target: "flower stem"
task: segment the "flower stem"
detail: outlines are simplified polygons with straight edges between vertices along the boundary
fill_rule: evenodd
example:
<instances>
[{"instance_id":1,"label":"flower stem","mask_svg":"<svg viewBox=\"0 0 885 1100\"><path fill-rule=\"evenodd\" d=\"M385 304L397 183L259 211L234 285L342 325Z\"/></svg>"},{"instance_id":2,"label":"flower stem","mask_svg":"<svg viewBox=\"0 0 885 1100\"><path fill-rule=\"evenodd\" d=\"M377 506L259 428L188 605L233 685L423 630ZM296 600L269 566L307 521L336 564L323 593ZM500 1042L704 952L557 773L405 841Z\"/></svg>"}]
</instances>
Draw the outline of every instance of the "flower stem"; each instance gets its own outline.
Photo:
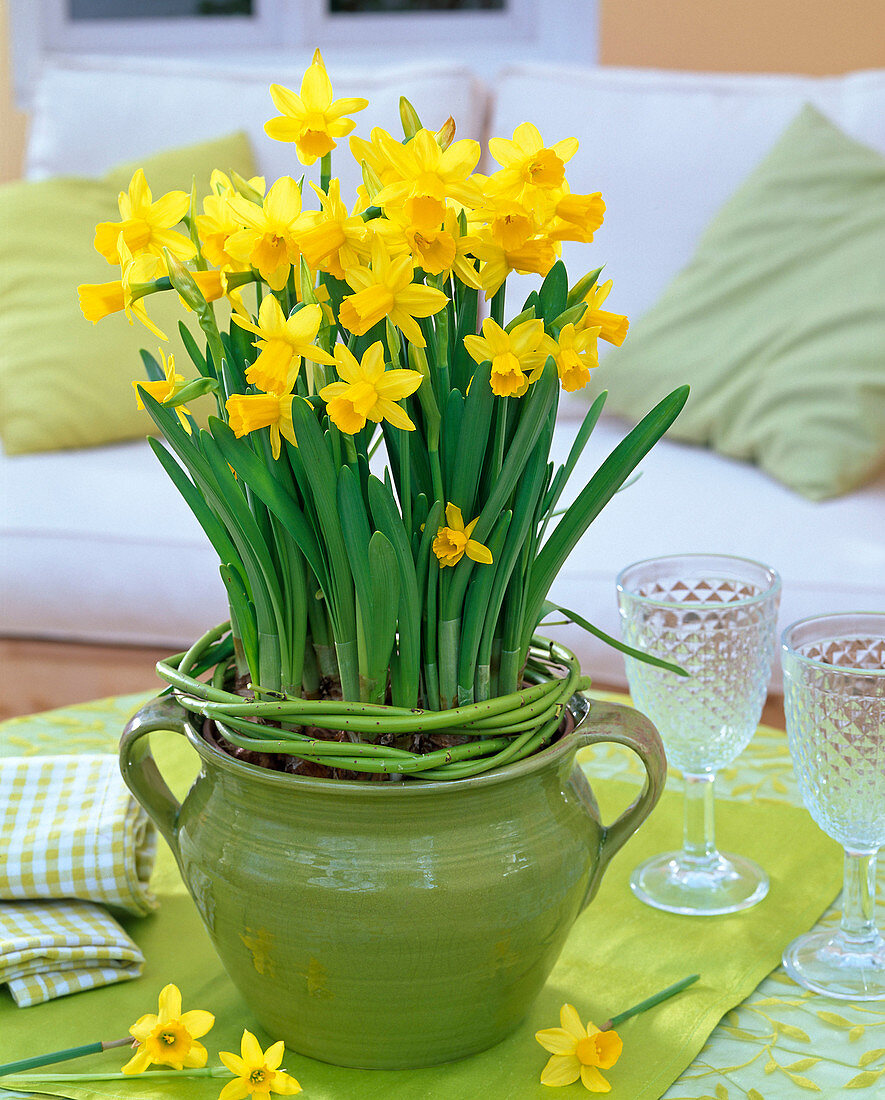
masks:
<instances>
[{"instance_id":1,"label":"flower stem","mask_svg":"<svg viewBox=\"0 0 885 1100\"><path fill-rule=\"evenodd\" d=\"M135 1075L118 1072L105 1073L35 1074L18 1074L15 1083L32 1081L53 1082L132 1080ZM200 1069L186 1070L152 1070L146 1075L148 1080L153 1080L163 1078L210 1078L226 1076L230 1076L230 1071L223 1066L217 1066Z\"/></svg>"},{"instance_id":2,"label":"flower stem","mask_svg":"<svg viewBox=\"0 0 885 1100\"><path fill-rule=\"evenodd\" d=\"M59 1050L38 1056L0 1065L0 1076L4 1076L35 1068L81 1057L94 1053L99 1053L105 1050L133 1043L131 1035L124 1038L112 1041L99 1041L72 1048Z\"/></svg>"},{"instance_id":3,"label":"flower stem","mask_svg":"<svg viewBox=\"0 0 885 1100\"><path fill-rule=\"evenodd\" d=\"M646 1010L677 994L698 980L701 975L693 974L671 985L623 1012L615 1015L601 1026L599 1030L606 1031L618 1025L625 1020Z\"/></svg>"}]
</instances>

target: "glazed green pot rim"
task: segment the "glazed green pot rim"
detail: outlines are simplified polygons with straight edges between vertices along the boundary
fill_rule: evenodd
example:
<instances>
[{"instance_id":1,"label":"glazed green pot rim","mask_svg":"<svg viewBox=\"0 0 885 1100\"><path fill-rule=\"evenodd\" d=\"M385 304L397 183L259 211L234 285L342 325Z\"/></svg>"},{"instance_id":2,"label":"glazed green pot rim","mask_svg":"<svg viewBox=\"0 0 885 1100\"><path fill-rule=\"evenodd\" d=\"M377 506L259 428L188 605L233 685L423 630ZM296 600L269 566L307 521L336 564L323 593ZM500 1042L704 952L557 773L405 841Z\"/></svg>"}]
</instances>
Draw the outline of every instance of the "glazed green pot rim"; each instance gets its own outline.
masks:
<instances>
[{"instance_id":1,"label":"glazed green pot rim","mask_svg":"<svg viewBox=\"0 0 885 1100\"><path fill-rule=\"evenodd\" d=\"M405 780L393 782L354 780L335 780L278 772L232 757L206 740L197 729L189 712L185 711L185 733L188 740L201 758L233 774L245 774L258 781L277 787L302 788L307 791L329 795L370 794L374 797L405 797L424 794L461 791L495 785L512 780L548 765L580 747L580 728L590 714L591 700L578 691L567 704L576 724L572 730L542 750L512 763L474 776L445 780Z\"/></svg>"}]
</instances>

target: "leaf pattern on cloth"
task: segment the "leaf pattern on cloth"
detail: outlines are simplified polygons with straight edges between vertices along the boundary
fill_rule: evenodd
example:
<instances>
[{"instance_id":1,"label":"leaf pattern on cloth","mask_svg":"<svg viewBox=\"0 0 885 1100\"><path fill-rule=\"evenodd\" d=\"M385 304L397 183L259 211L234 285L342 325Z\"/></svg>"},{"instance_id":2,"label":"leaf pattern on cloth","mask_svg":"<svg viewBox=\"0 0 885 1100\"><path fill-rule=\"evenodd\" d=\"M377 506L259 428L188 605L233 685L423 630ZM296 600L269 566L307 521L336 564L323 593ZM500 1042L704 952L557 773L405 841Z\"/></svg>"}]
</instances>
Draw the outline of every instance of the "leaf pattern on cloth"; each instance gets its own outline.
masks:
<instances>
[{"instance_id":1,"label":"leaf pattern on cloth","mask_svg":"<svg viewBox=\"0 0 885 1100\"><path fill-rule=\"evenodd\" d=\"M815 1093L828 1098L840 1095L876 1096L885 1086L885 1003L877 1002L856 1005L815 995L794 983L780 967L745 1002L725 1016L693 1063L664 1095L663 1100L781 1100ZM791 763L786 735L782 730L761 726L744 752L733 764L716 774L716 797L742 801L769 799L802 805ZM591 775L642 781L643 768L635 754L610 744L583 751L582 763ZM885 858L878 865L878 925L885 928ZM821 926L837 926L842 914L836 902L819 921ZM680 790L682 782L678 772L671 771L667 785ZM592 697L624 702L624 696L590 692Z\"/></svg>"}]
</instances>

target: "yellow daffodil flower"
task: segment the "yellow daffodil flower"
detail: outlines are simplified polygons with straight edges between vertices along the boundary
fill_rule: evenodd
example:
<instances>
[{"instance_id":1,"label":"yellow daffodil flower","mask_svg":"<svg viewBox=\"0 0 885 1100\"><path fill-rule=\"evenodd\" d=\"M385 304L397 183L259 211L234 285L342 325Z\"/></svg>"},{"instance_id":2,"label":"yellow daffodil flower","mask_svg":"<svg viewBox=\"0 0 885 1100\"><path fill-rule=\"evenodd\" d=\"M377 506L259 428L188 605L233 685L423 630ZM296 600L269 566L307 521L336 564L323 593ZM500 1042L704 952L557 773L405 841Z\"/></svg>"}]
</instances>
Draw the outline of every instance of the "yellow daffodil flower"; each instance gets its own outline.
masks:
<instances>
[{"instance_id":1,"label":"yellow daffodil flower","mask_svg":"<svg viewBox=\"0 0 885 1100\"><path fill-rule=\"evenodd\" d=\"M601 330L597 327L577 330L574 324L567 324L562 328L557 341L550 341L548 351L554 358L562 387L566 392L574 392L584 388L590 380L590 371L598 365L597 338Z\"/></svg>"},{"instance_id":2,"label":"yellow daffodil flower","mask_svg":"<svg viewBox=\"0 0 885 1100\"><path fill-rule=\"evenodd\" d=\"M235 323L260 337L253 345L261 349L259 356L246 371L246 380L255 387L268 393L288 393L293 387L299 371L302 358L328 365L335 365L333 357L313 344L323 320L320 304L306 305L286 318L276 297L268 294L261 302L257 324L236 314L231 318Z\"/></svg>"},{"instance_id":3,"label":"yellow daffodil flower","mask_svg":"<svg viewBox=\"0 0 885 1100\"><path fill-rule=\"evenodd\" d=\"M417 226L409 222L404 213L390 210L387 217L376 219L369 223L375 233L382 238L391 256L399 256L405 251L411 255L415 265L429 274L442 275L447 279L454 273L464 284L479 290L481 285L474 263L469 257L470 239L461 232L457 214L452 206L447 206L444 223L439 228L431 229Z\"/></svg>"},{"instance_id":4,"label":"yellow daffodil flower","mask_svg":"<svg viewBox=\"0 0 885 1100\"><path fill-rule=\"evenodd\" d=\"M373 176L380 180L382 185L397 182L400 178L399 174L392 162L385 152L385 148L382 144L382 137L390 138L389 134L380 127L374 127L371 133L371 140L366 140L355 135L350 137L349 142L351 154L359 165L367 164Z\"/></svg>"},{"instance_id":5,"label":"yellow daffodil flower","mask_svg":"<svg viewBox=\"0 0 885 1100\"><path fill-rule=\"evenodd\" d=\"M229 203L230 195L215 195L206 196L203 200L204 213L195 217L197 231L201 242L203 255L208 262L219 268L235 271L247 270L250 265L247 261L239 260L228 252L226 246L229 238L244 228L243 222L236 214Z\"/></svg>"},{"instance_id":6,"label":"yellow daffodil flower","mask_svg":"<svg viewBox=\"0 0 885 1100\"><path fill-rule=\"evenodd\" d=\"M146 311L143 297L133 300L133 286L152 282L155 277L157 258L143 253L137 257L132 256L121 231L118 238L117 247L121 265L121 284L123 295L123 309L129 323L133 324L133 317L138 320L161 340L168 340L167 336L152 322ZM160 259L161 269L160 274L165 275L165 261Z\"/></svg>"},{"instance_id":7,"label":"yellow daffodil flower","mask_svg":"<svg viewBox=\"0 0 885 1100\"><path fill-rule=\"evenodd\" d=\"M133 176L127 192L120 192L118 199L121 222L100 222L96 227L94 244L97 251L111 264L122 263L118 248L118 240L121 234L131 254L146 253L155 257L163 267L163 249L167 248L178 259L183 261L192 258L195 253L194 245L188 237L171 229L181 221L188 208L191 197L183 191L171 191L154 202L142 169L138 169Z\"/></svg>"},{"instance_id":8,"label":"yellow daffodil flower","mask_svg":"<svg viewBox=\"0 0 885 1100\"><path fill-rule=\"evenodd\" d=\"M579 144L575 137L563 139L549 148L545 147L539 131L532 123L526 122L517 127L511 140L499 138L491 138L488 143L489 152L503 168L493 177L495 189L503 195L519 196L526 187L550 190L562 186L564 178L564 164L574 156Z\"/></svg>"},{"instance_id":9,"label":"yellow daffodil flower","mask_svg":"<svg viewBox=\"0 0 885 1100\"><path fill-rule=\"evenodd\" d=\"M310 267L328 272L338 279L344 280L344 269L360 265L370 255L369 228L360 216L349 213L346 206L340 199L340 181L336 178L330 181L327 193L311 184L320 200L322 212L310 215L311 223L299 236L298 243L305 258Z\"/></svg>"},{"instance_id":10,"label":"yellow daffodil flower","mask_svg":"<svg viewBox=\"0 0 885 1100\"><path fill-rule=\"evenodd\" d=\"M473 207L482 203L482 192L478 184L468 178L478 163L481 150L478 142L468 138L454 142L446 149L442 149L431 131L422 128L405 146L383 131L373 131L384 155L396 174L396 180L385 185L375 198L376 204L384 208L403 209L408 220L417 226L430 229L438 228L445 218L446 199L452 199L466 206Z\"/></svg>"},{"instance_id":11,"label":"yellow daffodil flower","mask_svg":"<svg viewBox=\"0 0 885 1100\"><path fill-rule=\"evenodd\" d=\"M298 1081L279 1069L286 1051L283 1041L276 1042L263 1053L257 1038L245 1029L241 1041L241 1056L221 1050L218 1055L224 1064L237 1078L225 1085L217 1100L242 1100L268 1097L273 1094L293 1095L302 1091Z\"/></svg>"},{"instance_id":12,"label":"yellow daffodil flower","mask_svg":"<svg viewBox=\"0 0 885 1100\"><path fill-rule=\"evenodd\" d=\"M175 371L174 362L174 356L170 354L167 359L162 350L158 348L165 374L165 380L154 381L144 380L131 381L131 385L135 391L138 409L143 411L144 405L139 389L143 389L158 402L163 403L169 398L175 396L187 383L184 376ZM175 410L183 427L190 434L192 430L188 418L190 411L185 405L175 406Z\"/></svg>"},{"instance_id":13,"label":"yellow daffodil flower","mask_svg":"<svg viewBox=\"0 0 885 1100\"><path fill-rule=\"evenodd\" d=\"M260 205L237 195L227 199L234 215L245 227L227 238L225 250L234 259L257 268L262 277L273 290L280 290L286 285L291 265L298 263L300 255L297 239L299 234L310 222L302 213L302 197L299 187L291 176L283 176L274 183Z\"/></svg>"},{"instance_id":14,"label":"yellow daffodil flower","mask_svg":"<svg viewBox=\"0 0 885 1100\"><path fill-rule=\"evenodd\" d=\"M226 400L229 426L237 437L241 437L255 430L266 427L270 429L270 438L273 456L275 460L279 458L281 450L281 436L295 446L296 442L292 420L292 408L293 394L289 392L283 394L271 393L247 395L233 394Z\"/></svg>"},{"instance_id":15,"label":"yellow daffodil flower","mask_svg":"<svg viewBox=\"0 0 885 1100\"><path fill-rule=\"evenodd\" d=\"M595 232L602 224L606 207L599 192L583 195L570 193L566 187L563 195L556 200L553 219L545 231L552 240L569 240L585 243L592 242Z\"/></svg>"},{"instance_id":16,"label":"yellow daffodil flower","mask_svg":"<svg viewBox=\"0 0 885 1100\"><path fill-rule=\"evenodd\" d=\"M226 282L223 271L210 269L206 270L199 270L190 272L207 302L218 300L225 295Z\"/></svg>"},{"instance_id":17,"label":"yellow daffodil flower","mask_svg":"<svg viewBox=\"0 0 885 1100\"><path fill-rule=\"evenodd\" d=\"M414 393L421 385L423 377L420 372L407 369L385 370L384 345L378 340L364 352L361 363L341 342L334 347L335 359L340 381L329 384L320 391L319 395L326 403L329 417L340 430L351 435L361 430L368 419L378 423L384 420L403 430L415 430L415 425L397 402Z\"/></svg>"},{"instance_id":18,"label":"yellow daffodil flower","mask_svg":"<svg viewBox=\"0 0 885 1100\"><path fill-rule=\"evenodd\" d=\"M78 296L80 308L85 318L94 324L105 317L115 312L121 312L124 308L124 294L121 280L115 280L97 284L82 284L78 286Z\"/></svg>"},{"instance_id":19,"label":"yellow daffodil flower","mask_svg":"<svg viewBox=\"0 0 885 1100\"><path fill-rule=\"evenodd\" d=\"M312 62L303 76L299 95L280 85L270 85L270 96L281 115L270 120L265 125L265 132L275 140L294 143L300 162L309 166L336 147L335 139L349 134L355 126L354 121L343 116L365 109L369 102L361 98L344 98L333 101L333 92L320 51L316 49Z\"/></svg>"},{"instance_id":20,"label":"yellow daffodil flower","mask_svg":"<svg viewBox=\"0 0 885 1100\"><path fill-rule=\"evenodd\" d=\"M153 1064L167 1066L177 1070L203 1067L207 1060L207 1049L195 1040L205 1035L214 1025L215 1017L207 1011L193 1010L186 1013L181 1013L181 993L175 985L169 983L159 994L159 1013L142 1015L128 1030L139 1043L136 1053L122 1069L123 1073L132 1074L141 1073Z\"/></svg>"},{"instance_id":21,"label":"yellow daffodil flower","mask_svg":"<svg viewBox=\"0 0 885 1100\"><path fill-rule=\"evenodd\" d=\"M508 333L491 318L486 318L482 325L482 336L469 335L464 338L464 346L476 363L491 362L491 388L497 396L522 396L527 390L530 380L526 373L542 369L549 353L545 344L545 334L543 320L531 320L521 323Z\"/></svg>"},{"instance_id":22,"label":"yellow daffodil flower","mask_svg":"<svg viewBox=\"0 0 885 1100\"><path fill-rule=\"evenodd\" d=\"M611 1085L598 1070L611 1068L621 1056L623 1043L615 1031L601 1031L589 1022L585 1030L577 1011L571 1004L562 1005L560 1015L561 1027L537 1031L534 1038L552 1055L541 1074L541 1084L556 1087L569 1085L580 1079L588 1091L601 1093L610 1091Z\"/></svg>"},{"instance_id":23,"label":"yellow daffodil flower","mask_svg":"<svg viewBox=\"0 0 885 1100\"><path fill-rule=\"evenodd\" d=\"M131 278L127 280L127 285L125 289L123 280L117 280L96 284L82 284L77 287L80 308L86 319L95 323L113 313L128 310L127 314L133 314L152 331L161 338L167 339L153 324L147 316L142 298L131 302ZM223 296L224 292L222 273L214 270L191 272L207 301L217 300ZM127 291L130 297L127 303Z\"/></svg>"},{"instance_id":24,"label":"yellow daffodil flower","mask_svg":"<svg viewBox=\"0 0 885 1100\"><path fill-rule=\"evenodd\" d=\"M392 261L377 235L373 241L371 267L357 267L345 271L346 281L355 292L343 300L339 313L339 321L351 334L362 335L385 317L390 317L392 323L398 326L409 341L420 347L426 347L425 339L415 318L433 315L443 309L448 301L445 294L433 288L413 283L414 263L408 255Z\"/></svg>"},{"instance_id":25,"label":"yellow daffodil flower","mask_svg":"<svg viewBox=\"0 0 885 1100\"><path fill-rule=\"evenodd\" d=\"M216 267L231 271L239 271L249 268L249 263L234 258L226 250L227 238L245 227L227 200L242 193L225 173L215 168L210 177L211 193L203 199L203 214L196 215L196 228L201 241L203 256ZM247 181L239 181L253 201L262 201L265 193L265 181L263 177L254 177Z\"/></svg>"},{"instance_id":26,"label":"yellow daffodil flower","mask_svg":"<svg viewBox=\"0 0 885 1100\"><path fill-rule=\"evenodd\" d=\"M603 284L596 284L585 297L588 307L579 323L579 328L599 328L599 336L614 345L621 346L627 334L629 323L627 316L613 313L599 309L600 305L605 301L612 287L612 281L609 280Z\"/></svg>"},{"instance_id":27,"label":"yellow daffodil flower","mask_svg":"<svg viewBox=\"0 0 885 1100\"><path fill-rule=\"evenodd\" d=\"M489 198L485 206L476 212L476 218L486 222L485 236L501 246L506 251L513 251L520 248L541 229L536 210L514 199L496 195Z\"/></svg>"},{"instance_id":28,"label":"yellow daffodil flower","mask_svg":"<svg viewBox=\"0 0 885 1100\"><path fill-rule=\"evenodd\" d=\"M487 300L494 295L512 271L522 273L534 273L545 276L556 261L556 249L547 237L535 238L527 241L517 249L507 250L499 243L486 236L471 237L470 251L481 263L479 275Z\"/></svg>"},{"instance_id":29,"label":"yellow daffodil flower","mask_svg":"<svg viewBox=\"0 0 885 1100\"><path fill-rule=\"evenodd\" d=\"M432 545L433 552L439 560L442 568L456 565L465 554L474 561L483 564L492 564L493 557L488 547L470 537L478 521L479 516L465 526L462 513L459 507L449 501L445 512L447 525L440 526Z\"/></svg>"}]
</instances>

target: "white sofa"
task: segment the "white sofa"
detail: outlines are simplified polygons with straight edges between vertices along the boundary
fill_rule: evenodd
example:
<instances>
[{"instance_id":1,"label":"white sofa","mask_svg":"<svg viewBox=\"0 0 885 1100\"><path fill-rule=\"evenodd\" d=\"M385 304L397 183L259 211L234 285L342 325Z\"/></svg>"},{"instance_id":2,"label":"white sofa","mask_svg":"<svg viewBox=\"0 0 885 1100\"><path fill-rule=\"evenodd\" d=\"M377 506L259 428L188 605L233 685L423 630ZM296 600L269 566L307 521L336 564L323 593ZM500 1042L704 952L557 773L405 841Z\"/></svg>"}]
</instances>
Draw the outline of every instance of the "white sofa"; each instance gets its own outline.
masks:
<instances>
[{"instance_id":1,"label":"white sofa","mask_svg":"<svg viewBox=\"0 0 885 1100\"><path fill-rule=\"evenodd\" d=\"M525 66L503 70L490 87L456 64L386 73L331 73L337 95L366 94L373 104L358 132L376 124L396 127L399 94L409 95L428 124L439 125L451 111L463 136L508 135L523 120L535 121L548 142L574 133L582 143L568 173L574 191L602 190L608 217L591 250L566 245L565 257L572 278L603 261L615 284L610 307L638 318L689 258L706 222L775 141L805 101L812 102L848 133L885 153L885 72L858 73L839 78L710 75L603 69L571 70ZM10 636L183 646L227 613L213 551L143 441L116 446L0 458L0 555L1 633ZM847 496L821 504L806 501L755 468L707 450L663 440L642 465L641 479L613 500L574 551L551 595L612 634L618 634L614 581L620 567L642 557L696 550L739 554L771 563L783 576L782 624L816 612L885 608L885 475ZM208 66L88 58L49 65L37 93L25 173L35 179L57 174L99 175L113 164L243 127L249 132L260 168L271 178L293 169L290 151L264 137L262 125L272 112L266 87L272 81L298 85L298 71L242 69L222 75ZM572 627L556 631L580 653L587 671L602 681L624 683L622 657ZM572 482L575 493L627 429L623 423L603 416ZM580 400L563 401L554 448L562 460L579 425Z\"/></svg>"}]
</instances>

